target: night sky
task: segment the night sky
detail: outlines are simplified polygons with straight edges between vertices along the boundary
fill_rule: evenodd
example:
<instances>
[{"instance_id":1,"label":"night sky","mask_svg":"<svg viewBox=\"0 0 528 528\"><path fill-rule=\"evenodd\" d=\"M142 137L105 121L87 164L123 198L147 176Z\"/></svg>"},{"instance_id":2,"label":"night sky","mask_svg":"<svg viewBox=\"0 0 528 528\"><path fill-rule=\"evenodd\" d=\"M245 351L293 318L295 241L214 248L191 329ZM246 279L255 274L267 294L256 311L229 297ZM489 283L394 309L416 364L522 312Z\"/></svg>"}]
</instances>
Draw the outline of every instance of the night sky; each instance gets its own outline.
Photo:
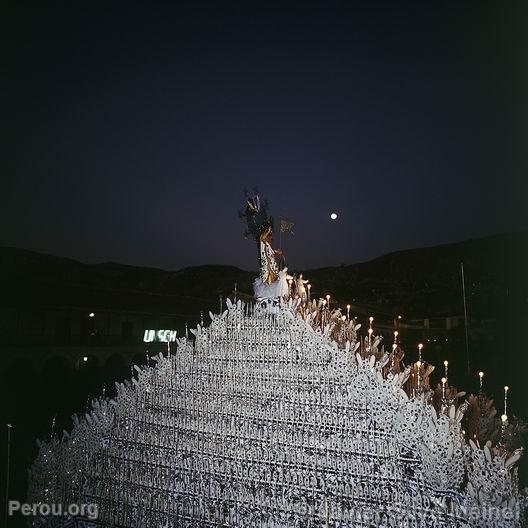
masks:
<instances>
[{"instance_id":1,"label":"night sky","mask_svg":"<svg viewBox=\"0 0 528 528\"><path fill-rule=\"evenodd\" d=\"M527 127L527 10L507 1L444 4L364 1L362 5L349 3L291 4L287 7L267 3L159 4L77 2L36 6L15 2L1 8L1 142L0 245L20 247L92 262L113 261L171 269L200 264L229 264L256 269L254 246L243 238L243 225L237 214L243 203L243 189L257 185L277 220L280 216L295 222L295 236L282 241L291 269L359 262L394 250L455 241L528 228ZM328 218L333 210L340 216L335 223Z\"/></svg>"}]
</instances>

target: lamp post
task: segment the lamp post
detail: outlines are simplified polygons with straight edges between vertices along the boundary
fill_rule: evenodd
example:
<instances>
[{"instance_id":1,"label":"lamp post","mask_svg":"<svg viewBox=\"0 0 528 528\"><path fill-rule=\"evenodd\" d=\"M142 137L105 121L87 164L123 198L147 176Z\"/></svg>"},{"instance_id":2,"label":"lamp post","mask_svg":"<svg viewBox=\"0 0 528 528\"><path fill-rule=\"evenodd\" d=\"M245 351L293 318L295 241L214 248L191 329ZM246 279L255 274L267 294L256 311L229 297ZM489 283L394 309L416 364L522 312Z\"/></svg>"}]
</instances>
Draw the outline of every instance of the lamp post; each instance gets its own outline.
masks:
<instances>
[{"instance_id":1,"label":"lamp post","mask_svg":"<svg viewBox=\"0 0 528 528\"><path fill-rule=\"evenodd\" d=\"M5 508L4 527L7 528L8 512L9 493L10 475L10 464L11 434L12 424L6 424L7 430L7 442L6 465L6 477L5 504Z\"/></svg>"}]
</instances>

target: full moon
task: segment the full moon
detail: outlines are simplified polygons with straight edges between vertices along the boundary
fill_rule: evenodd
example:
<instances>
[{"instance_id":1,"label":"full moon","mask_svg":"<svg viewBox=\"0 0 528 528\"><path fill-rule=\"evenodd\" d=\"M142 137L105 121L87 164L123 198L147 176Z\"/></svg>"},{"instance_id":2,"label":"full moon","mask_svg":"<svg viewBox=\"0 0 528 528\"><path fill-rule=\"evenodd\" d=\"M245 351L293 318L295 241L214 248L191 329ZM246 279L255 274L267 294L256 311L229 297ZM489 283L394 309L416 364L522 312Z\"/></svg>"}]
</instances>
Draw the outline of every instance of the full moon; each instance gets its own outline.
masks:
<instances>
[{"instance_id":1,"label":"full moon","mask_svg":"<svg viewBox=\"0 0 528 528\"><path fill-rule=\"evenodd\" d=\"M336 220L338 216L335 212L334 212L330 214L330 218L333 220Z\"/></svg>"}]
</instances>

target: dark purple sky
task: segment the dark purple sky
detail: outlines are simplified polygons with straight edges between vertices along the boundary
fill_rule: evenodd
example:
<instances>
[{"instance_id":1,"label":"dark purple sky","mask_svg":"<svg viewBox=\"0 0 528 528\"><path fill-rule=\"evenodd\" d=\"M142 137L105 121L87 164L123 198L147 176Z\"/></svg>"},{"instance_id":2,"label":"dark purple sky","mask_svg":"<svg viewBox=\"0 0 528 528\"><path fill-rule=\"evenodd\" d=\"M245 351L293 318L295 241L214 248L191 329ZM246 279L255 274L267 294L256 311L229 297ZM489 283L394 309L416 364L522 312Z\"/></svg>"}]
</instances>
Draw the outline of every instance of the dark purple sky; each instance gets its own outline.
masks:
<instances>
[{"instance_id":1,"label":"dark purple sky","mask_svg":"<svg viewBox=\"0 0 528 528\"><path fill-rule=\"evenodd\" d=\"M174 269L191 264L220 263L256 268L254 247L242 238L243 226L236 214L243 200L242 188L257 185L270 202L272 214L296 221L295 235L284 244L292 268L355 263L390 251L528 228L526 33L527 13L521 2L456 2L444 4L364 1L362 6L350 3L290 4L289 8L217 2L215 7L152 4L75 2L58 7L30 7L15 1L2 12L1 148L0 243L95 262L109 260ZM327 219L333 210L340 214L337 223Z\"/></svg>"}]
</instances>

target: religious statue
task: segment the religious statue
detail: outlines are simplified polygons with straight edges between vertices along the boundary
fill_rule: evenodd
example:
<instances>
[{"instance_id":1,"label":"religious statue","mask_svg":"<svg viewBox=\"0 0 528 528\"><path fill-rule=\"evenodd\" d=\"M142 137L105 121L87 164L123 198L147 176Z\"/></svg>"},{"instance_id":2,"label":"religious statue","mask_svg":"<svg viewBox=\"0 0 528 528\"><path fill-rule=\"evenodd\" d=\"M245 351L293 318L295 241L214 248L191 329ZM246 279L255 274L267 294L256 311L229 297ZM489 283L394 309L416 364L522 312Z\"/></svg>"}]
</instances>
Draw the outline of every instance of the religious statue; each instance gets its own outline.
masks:
<instances>
[{"instance_id":1,"label":"religious statue","mask_svg":"<svg viewBox=\"0 0 528 528\"><path fill-rule=\"evenodd\" d=\"M256 190L252 197L246 191L245 211L239 214L240 218L245 218L246 224L245 238L253 237L257 243L260 268L260 273L254 282L255 295L257 299L270 298L282 298L287 296L289 292L287 280L292 278L287 274L287 270L284 266L284 261L281 249L273 249L272 245L273 239L273 218L267 213L267 201L261 202Z\"/></svg>"},{"instance_id":2,"label":"religious statue","mask_svg":"<svg viewBox=\"0 0 528 528\"><path fill-rule=\"evenodd\" d=\"M303 279L303 275L301 273L300 275L296 280L295 282L296 286L296 294L303 302L307 300L307 293L305 285L310 281Z\"/></svg>"},{"instance_id":3,"label":"religious statue","mask_svg":"<svg viewBox=\"0 0 528 528\"><path fill-rule=\"evenodd\" d=\"M263 282L269 285L273 282L278 279L279 273L278 264L276 256L276 252L272 247L272 229L270 225L259 238L260 244L259 243L260 255L260 276Z\"/></svg>"}]
</instances>

